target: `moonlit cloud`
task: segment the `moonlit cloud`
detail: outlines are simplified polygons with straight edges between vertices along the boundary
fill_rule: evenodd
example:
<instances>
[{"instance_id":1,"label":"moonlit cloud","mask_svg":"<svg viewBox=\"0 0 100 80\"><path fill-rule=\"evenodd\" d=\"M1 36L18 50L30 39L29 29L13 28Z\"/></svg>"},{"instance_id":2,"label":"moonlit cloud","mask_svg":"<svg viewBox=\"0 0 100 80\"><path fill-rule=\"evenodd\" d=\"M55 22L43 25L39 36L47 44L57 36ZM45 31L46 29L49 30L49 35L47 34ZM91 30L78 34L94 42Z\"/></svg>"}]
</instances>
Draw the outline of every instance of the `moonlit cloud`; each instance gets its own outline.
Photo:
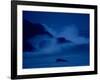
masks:
<instances>
[{"instance_id":1,"label":"moonlit cloud","mask_svg":"<svg viewBox=\"0 0 100 80\"><path fill-rule=\"evenodd\" d=\"M61 32L59 36L64 37L67 39L72 41L73 43L78 44L85 44L89 43L89 39L82 36L79 36L79 30L77 29L78 28L72 25L71 26L67 26L65 30L64 28L64 31Z\"/></svg>"}]
</instances>

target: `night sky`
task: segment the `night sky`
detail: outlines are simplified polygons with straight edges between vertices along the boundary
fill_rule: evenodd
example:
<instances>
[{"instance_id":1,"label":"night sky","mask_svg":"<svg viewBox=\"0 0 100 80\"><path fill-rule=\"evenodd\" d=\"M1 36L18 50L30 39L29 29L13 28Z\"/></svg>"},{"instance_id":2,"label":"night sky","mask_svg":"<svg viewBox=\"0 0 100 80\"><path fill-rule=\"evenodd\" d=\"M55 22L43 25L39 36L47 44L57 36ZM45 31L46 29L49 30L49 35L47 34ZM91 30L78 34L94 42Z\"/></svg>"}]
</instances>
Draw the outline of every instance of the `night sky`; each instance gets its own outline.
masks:
<instances>
[{"instance_id":1,"label":"night sky","mask_svg":"<svg viewBox=\"0 0 100 80\"><path fill-rule=\"evenodd\" d=\"M23 11L23 68L36 68L53 67L70 66L78 66L89 65L89 14L70 13L63 13L49 12L45 12L27 11ZM43 58L45 59L42 59Z\"/></svg>"}]
</instances>

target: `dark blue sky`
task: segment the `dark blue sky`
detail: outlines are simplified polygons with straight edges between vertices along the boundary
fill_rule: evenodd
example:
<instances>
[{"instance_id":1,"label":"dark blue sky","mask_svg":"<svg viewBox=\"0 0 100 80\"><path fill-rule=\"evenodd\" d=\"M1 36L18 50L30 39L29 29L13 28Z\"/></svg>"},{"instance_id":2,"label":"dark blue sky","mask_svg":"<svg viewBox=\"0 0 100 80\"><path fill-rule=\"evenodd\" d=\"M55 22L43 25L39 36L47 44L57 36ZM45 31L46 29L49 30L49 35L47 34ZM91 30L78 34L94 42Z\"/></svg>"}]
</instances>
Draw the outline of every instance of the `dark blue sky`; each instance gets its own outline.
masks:
<instances>
[{"instance_id":1,"label":"dark blue sky","mask_svg":"<svg viewBox=\"0 0 100 80\"><path fill-rule=\"evenodd\" d=\"M53 30L52 33L54 31L59 32L63 30L68 26L75 26L75 28L77 28L79 32L79 34L85 36L85 37L89 37L89 14L85 14L73 13L62 13L48 12L42 12L28 11L23 11L23 18L31 22L32 23L40 23L47 26L47 28L49 28Z\"/></svg>"},{"instance_id":2,"label":"dark blue sky","mask_svg":"<svg viewBox=\"0 0 100 80\"><path fill-rule=\"evenodd\" d=\"M23 54L24 52L23 59L23 68L36 68L49 67L53 67L70 66L78 66L89 65L89 28L89 14L70 13L63 13L47 12L43 12L27 11L23 11L23 48ZM58 61L59 59L62 60L64 60L64 62L60 62ZM63 43L60 43L61 40L63 40Z\"/></svg>"}]
</instances>

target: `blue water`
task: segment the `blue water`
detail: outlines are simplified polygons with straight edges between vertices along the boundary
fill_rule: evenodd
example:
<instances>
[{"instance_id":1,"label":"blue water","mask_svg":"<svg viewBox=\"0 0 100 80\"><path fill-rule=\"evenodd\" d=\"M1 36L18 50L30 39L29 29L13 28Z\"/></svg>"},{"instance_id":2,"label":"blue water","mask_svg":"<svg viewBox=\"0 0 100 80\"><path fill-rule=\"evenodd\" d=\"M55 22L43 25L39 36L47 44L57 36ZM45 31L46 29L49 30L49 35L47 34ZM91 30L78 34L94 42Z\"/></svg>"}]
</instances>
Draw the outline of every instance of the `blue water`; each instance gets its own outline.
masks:
<instances>
[{"instance_id":1,"label":"blue water","mask_svg":"<svg viewBox=\"0 0 100 80\"><path fill-rule=\"evenodd\" d=\"M25 52L24 54L23 61L24 59L23 66L25 68L38 68L53 67L57 67L72 66L84 66L89 65L89 56L88 54L87 56L88 52L82 51L68 51L67 53L67 51L63 53L61 52L60 54L60 52L56 54L54 53L42 55L34 54L32 52L28 53L30 52ZM66 60L65 62L61 61L63 62L57 61L56 60L58 59L60 59L58 58Z\"/></svg>"},{"instance_id":2,"label":"blue water","mask_svg":"<svg viewBox=\"0 0 100 80\"><path fill-rule=\"evenodd\" d=\"M56 67L81 66L85 66L90 64L89 57L89 36L89 14L68 13L63 13L47 12L43 12L27 11L23 11L23 67L24 69L31 68L41 68L52 67Z\"/></svg>"}]
</instances>

